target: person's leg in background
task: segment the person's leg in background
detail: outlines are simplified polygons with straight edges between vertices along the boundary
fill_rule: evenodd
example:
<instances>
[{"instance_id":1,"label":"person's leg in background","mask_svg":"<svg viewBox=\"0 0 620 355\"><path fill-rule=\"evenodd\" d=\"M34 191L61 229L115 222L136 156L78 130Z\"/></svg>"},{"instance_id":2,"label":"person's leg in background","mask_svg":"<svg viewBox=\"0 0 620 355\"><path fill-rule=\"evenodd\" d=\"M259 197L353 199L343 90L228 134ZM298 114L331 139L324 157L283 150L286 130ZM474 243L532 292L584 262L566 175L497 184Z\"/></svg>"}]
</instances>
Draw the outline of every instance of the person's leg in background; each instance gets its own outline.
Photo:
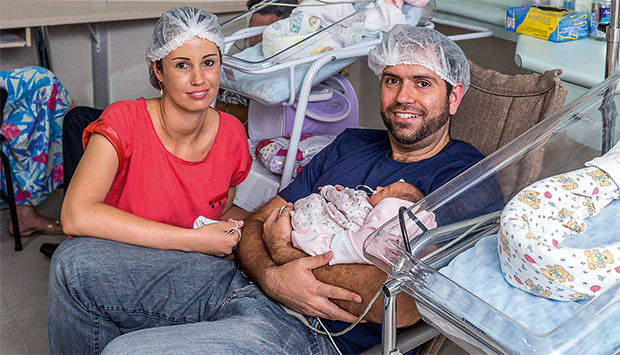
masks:
<instances>
[{"instance_id":1,"label":"person's leg in background","mask_svg":"<svg viewBox=\"0 0 620 355\"><path fill-rule=\"evenodd\" d=\"M39 67L26 67L0 71L0 86L6 90L7 98L2 114L3 118L1 133L8 143L1 146L9 160L21 237L36 234L63 234L62 228L58 222L40 215L34 208L43 201L62 183L63 175L62 137L61 132L64 117L73 104L71 97L57 77L47 69ZM5 180L0 178L0 188L6 192ZM9 222L9 233L14 234L11 220ZM4 203L0 200L0 206Z\"/></svg>"},{"instance_id":2,"label":"person's leg in background","mask_svg":"<svg viewBox=\"0 0 620 355\"><path fill-rule=\"evenodd\" d=\"M81 158L84 152L82 141L82 134L84 130L88 125L99 117L103 111L98 109L80 106L72 109L65 115L62 131L63 151L63 173L64 177L63 188L66 190ZM41 253L47 256L51 257L60 243L43 243L40 248Z\"/></svg>"}]
</instances>

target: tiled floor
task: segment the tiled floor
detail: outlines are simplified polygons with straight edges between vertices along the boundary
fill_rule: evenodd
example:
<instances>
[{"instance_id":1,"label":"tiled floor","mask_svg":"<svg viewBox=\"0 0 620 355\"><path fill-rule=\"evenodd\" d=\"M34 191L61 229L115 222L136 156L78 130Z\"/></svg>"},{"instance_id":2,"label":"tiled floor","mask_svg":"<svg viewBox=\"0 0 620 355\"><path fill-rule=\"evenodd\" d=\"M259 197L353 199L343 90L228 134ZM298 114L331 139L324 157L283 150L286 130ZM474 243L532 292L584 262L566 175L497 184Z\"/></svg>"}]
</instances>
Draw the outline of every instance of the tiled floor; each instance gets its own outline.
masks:
<instances>
[{"instance_id":1,"label":"tiled floor","mask_svg":"<svg viewBox=\"0 0 620 355\"><path fill-rule=\"evenodd\" d=\"M29 237L22 238L23 250L18 252L14 250L13 238L8 234L8 225L10 217L8 208L0 211L0 354L49 354L47 330L47 286L48 272L50 259L39 252L40 244L47 242L61 242L65 236L34 235ZM57 191L36 209L43 215L51 218L58 219L63 191Z\"/></svg>"},{"instance_id":2,"label":"tiled floor","mask_svg":"<svg viewBox=\"0 0 620 355\"><path fill-rule=\"evenodd\" d=\"M18 252L14 251L14 242L8 233L9 209L3 209L0 214L0 355L19 354L49 354L47 330L47 283L50 259L39 252L39 247L46 242L61 242L65 236L34 235L22 239L24 249ZM60 189L54 193L37 208L40 214L58 220L63 193ZM461 354L465 352L447 340L439 353L443 354Z\"/></svg>"}]
</instances>

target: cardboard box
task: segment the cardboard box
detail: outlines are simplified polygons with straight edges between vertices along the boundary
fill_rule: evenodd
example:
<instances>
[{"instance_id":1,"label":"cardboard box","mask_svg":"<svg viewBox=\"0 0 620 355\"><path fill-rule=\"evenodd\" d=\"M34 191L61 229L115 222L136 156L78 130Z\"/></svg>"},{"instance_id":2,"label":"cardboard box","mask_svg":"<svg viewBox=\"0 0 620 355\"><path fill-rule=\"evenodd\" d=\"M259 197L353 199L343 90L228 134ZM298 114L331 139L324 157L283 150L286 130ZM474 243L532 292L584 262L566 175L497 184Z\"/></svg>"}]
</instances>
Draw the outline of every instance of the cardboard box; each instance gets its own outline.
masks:
<instances>
[{"instance_id":1,"label":"cardboard box","mask_svg":"<svg viewBox=\"0 0 620 355\"><path fill-rule=\"evenodd\" d=\"M507 8L506 17L506 29L515 32L556 42L563 42L587 37L589 30L589 13L583 12L578 12L548 7L519 6Z\"/></svg>"}]
</instances>

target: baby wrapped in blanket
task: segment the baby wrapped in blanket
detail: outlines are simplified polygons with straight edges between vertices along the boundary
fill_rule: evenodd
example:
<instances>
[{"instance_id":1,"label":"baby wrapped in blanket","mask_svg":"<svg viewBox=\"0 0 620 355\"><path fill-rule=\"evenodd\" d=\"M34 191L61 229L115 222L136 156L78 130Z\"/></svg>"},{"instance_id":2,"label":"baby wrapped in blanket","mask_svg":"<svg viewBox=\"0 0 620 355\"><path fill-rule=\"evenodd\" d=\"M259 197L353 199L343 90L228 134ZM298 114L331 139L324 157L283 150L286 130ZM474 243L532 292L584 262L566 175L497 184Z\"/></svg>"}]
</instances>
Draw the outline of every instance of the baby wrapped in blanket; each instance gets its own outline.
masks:
<instances>
[{"instance_id":1,"label":"baby wrapped in blanket","mask_svg":"<svg viewBox=\"0 0 620 355\"><path fill-rule=\"evenodd\" d=\"M620 281L620 232L616 230L606 230L605 240L611 241L606 244L585 248L565 247L562 242L569 238L576 238L587 229L587 218L596 216L601 210L620 197L620 144L616 144L609 152L586 163L587 167L541 180L525 188L507 204L502 213L498 244L502 272L505 278L511 285L536 295L557 300L568 301L592 298ZM620 208L619 204L614 203L610 208Z\"/></svg>"},{"instance_id":2,"label":"baby wrapped in blanket","mask_svg":"<svg viewBox=\"0 0 620 355\"><path fill-rule=\"evenodd\" d=\"M358 263L372 264L363 254L363 244L367 236L386 222L397 215L399 208L403 206L408 207L414 202L420 200L423 196L417 188L405 182L396 182L384 188L378 186L376 192L369 198L365 192L331 185L324 186L321 190L295 202L294 209L291 213L291 223L293 230L291 237L293 246L311 255L320 255L332 249L333 256L329 264ZM416 215L427 229L436 228L436 223L433 214L422 212ZM411 233L411 237L423 232L418 228L415 232Z\"/></svg>"},{"instance_id":3,"label":"baby wrapped in blanket","mask_svg":"<svg viewBox=\"0 0 620 355\"><path fill-rule=\"evenodd\" d=\"M388 0L380 1L361 18L353 19L334 31L320 35L320 38L313 39L311 44L301 46L288 58L302 58L345 47L351 44L360 42L362 37L389 30L394 24L407 23L416 25L420 18L422 11L428 0ZM304 0L294 9L289 17L278 21L267 27L263 33L263 40L262 45L264 57L267 58L301 41L314 33L335 23L351 15L370 2L356 3L344 3L339 0ZM325 5L330 2L334 2L334 4Z\"/></svg>"}]
</instances>

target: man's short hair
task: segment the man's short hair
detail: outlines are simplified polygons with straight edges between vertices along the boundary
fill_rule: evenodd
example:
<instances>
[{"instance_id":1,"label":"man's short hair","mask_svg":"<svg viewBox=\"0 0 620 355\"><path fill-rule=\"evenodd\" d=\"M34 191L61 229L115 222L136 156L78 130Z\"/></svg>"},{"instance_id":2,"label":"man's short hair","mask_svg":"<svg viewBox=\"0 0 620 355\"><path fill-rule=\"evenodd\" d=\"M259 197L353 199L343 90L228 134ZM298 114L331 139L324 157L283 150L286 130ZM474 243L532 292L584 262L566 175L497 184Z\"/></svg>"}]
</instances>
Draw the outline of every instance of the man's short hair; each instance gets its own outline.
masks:
<instances>
[{"instance_id":1,"label":"man's short hair","mask_svg":"<svg viewBox=\"0 0 620 355\"><path fill-rule=\"evenodd\" d=\"M280 18L284 18L289 17L290 13L295 7L290 6L268 5L255 12L263 15L274 14ZM263 0L248 0L246 4L248 10ZM299 1L295 0L279 0L276 2L281 3L297 5Z\"/></svg>"}]
</instances>

